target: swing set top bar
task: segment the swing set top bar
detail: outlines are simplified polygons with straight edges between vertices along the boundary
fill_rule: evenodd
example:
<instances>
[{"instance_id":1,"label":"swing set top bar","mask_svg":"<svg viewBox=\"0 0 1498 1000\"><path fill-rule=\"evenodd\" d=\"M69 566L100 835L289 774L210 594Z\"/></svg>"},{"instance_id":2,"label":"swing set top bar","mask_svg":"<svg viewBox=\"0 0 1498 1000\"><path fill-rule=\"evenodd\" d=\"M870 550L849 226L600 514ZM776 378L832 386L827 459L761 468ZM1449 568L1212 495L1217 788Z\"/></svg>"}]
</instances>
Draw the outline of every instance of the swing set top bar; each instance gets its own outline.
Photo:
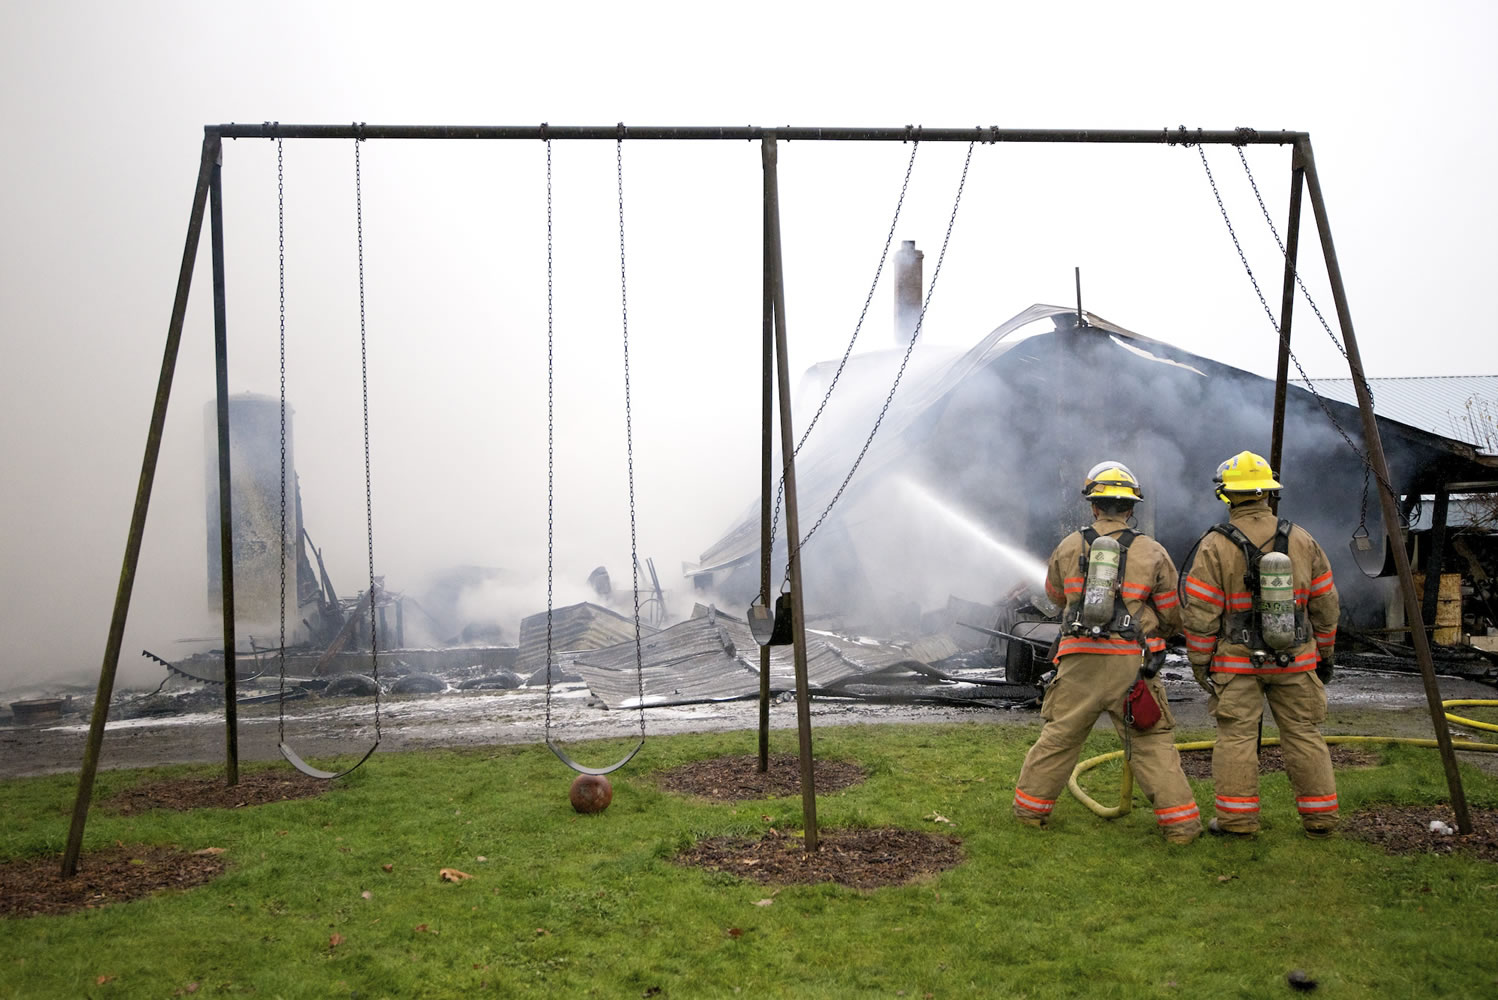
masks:
<instances>
[{"instance_id":1,"label":"swing set top bar","mask_svg":"<svg viewBox=\"0 0 1498 1000\"><path fill-rule=\"evenodd\" d=\"M1288 145L1307 138L1309 133L1279 130L1262 132L1246 127L1229 130L1174 129L1136 130L1042 129L1008 129L995 126L968 128L927 128L911 125L889 128L760 127L756 126L714 127L606 126L395 126L354 123L346 125L302 125L267 122L256 125L233 123L205 126L205 135L223 138L400 139L517 139L756 140L769 137L789 141L941 141L1045 143L1141 143L1172 144Z\"/></svg>"}]
</instances>

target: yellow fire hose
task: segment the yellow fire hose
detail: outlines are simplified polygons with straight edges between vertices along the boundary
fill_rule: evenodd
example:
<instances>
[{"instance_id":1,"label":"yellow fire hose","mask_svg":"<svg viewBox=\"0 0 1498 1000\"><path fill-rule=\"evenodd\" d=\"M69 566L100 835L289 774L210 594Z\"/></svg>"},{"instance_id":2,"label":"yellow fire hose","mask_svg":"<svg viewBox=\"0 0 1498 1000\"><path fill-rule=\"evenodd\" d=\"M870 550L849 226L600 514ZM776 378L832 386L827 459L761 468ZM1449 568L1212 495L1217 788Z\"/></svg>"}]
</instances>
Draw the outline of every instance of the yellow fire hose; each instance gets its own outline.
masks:
<instances>
[{"instance_id":1,"label":"yellow fire hose","mask_svg":"<svg viewBox=\"0 0 1498 1000\"><path fill-rule=\"evenodd\" d=\"M1125 761L1121 780L1119 805L1111 807L1102 805L1081 789L1078 778L1082 773L1103 763L1123 757L1125 751L1117 750L1082 761L1074 769L1068 781L1068 789L1079 802L1095 814L1108 820L1129 814L1132 807L1133 776L1130 765ZM1436 748L1439 744L1433 739L1348 735L1334 736L1324 737L1327 744L1371 743L1403 745ZM1446 712L1446 719L1453 723L1498 733L1498 724L1468 719ZM1498 744L1453 740L1451 745L1456 750L1482 752L1498 752ZM1498 700L1455 699L1442 702L1442 707L1465 706L1498 707ZM1175 744L1177 750L1196 750L1211 749L1216 741L1207 740ZM1278 737L1263 740L1263 746L1280 745Z\"/></svg>"}]
</instances>

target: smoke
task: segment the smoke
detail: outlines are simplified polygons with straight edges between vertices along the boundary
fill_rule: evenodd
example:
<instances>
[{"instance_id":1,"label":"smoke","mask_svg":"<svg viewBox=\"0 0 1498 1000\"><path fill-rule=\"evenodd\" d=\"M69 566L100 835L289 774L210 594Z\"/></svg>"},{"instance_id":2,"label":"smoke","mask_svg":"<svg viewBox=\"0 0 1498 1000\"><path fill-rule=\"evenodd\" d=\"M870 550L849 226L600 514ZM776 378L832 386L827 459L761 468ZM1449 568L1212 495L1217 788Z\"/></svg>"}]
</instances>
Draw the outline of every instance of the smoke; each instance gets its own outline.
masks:
<instances>
[{"instance_id":1,"label":"smoke","mask_svg":"<svg viewBox=\"0 0 1498 1000\"><path fill-rule=\"evenodd\" d=\"M1080 331L1062 314L1056 332L998 344L946 368L940 362L908 381L856 476L803 551L808 615L833 615L861 628L896 630L953 597L995 602L1019 582L1035 583L1044 559L1062 536L1092 520L1079 491L1087 469L1106 458L1124 462L1141 478L1145 500L1135 509L1135 523L1182 562L1207 526L1226 518L1227 508L1214 496L1213 479L1218 463L1244 449L1270 454L1273 382L1156 343L1134 341L1096 329ZM1355 409L1329 404L1336 425L1308 393L1292 388L1287 406L1282 480L1286 485L1281 512L1322 540L1353 620L1381 615L1388 585L1366 580L1352 563L1346 544L1361 515L1362 460L1347 440L1364 452ZM849 367L853 388L839 410L832 403L799 461L803 526L821 516L883 401L889 362L877 357ZM1407 488L1415 459L1390 435L1396 488ZM745 600L758 587L756 559L754 571L730 575L718 585ZM803 392L803 409L819 397ZM1368 507L1377 518L1376 492Z\"/></svg>"}]
</instances>

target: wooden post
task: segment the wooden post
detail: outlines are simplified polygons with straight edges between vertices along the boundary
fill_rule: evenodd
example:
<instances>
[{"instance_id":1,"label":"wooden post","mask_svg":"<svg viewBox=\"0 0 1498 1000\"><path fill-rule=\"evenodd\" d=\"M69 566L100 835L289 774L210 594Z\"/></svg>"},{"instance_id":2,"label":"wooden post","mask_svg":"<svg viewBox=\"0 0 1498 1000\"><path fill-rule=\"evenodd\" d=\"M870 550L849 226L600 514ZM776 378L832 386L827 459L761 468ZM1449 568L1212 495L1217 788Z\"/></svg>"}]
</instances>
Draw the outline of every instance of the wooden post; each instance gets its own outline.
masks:
<instances>
[{"instance_id":1,"label":"wooden post","mask_svg":"<svg viewBox=\"0 0 1498 1000\"><path fill-rule=\"evenodd\" d=\"M764 174L763 217L762 371L761 552L761 574L760 601L765 608L772 609L771 586L773 537L771 533L773 469L773 414L775 339L774 334L775 305L770 223L771 195L771 173ZM768 772L770 687L770 646L760 645L758 764L759 773Z\"/></svg>"},{"instance_id":2,"label":"wooden post","mask_svg":"<svg viewBox=\"0 0 1498 1000\"><path fill-rule=\"evenodd\" d=\"M72 818L61 868L62 878L75 876L100 754L140 552L192 278L213 169L221 153L221 139L211 132L205 135L186 239L149 429L115 602L98 684Z\"/></svg>"},{"instance_id":3,"label":"wooden post","mask_svg":"<svg viewBox=\"0 0 1498 1000\"><path fill-rule=\"evenodd\" d=\"M801 781L806 848L814 852L818 846L806 650L799 546L800 540L794 465L794 440L792 424L783 274L778 213L778 189L775 136L770 132L762 141L772 286L778 383L781 444L785 481L786 528L788 543L788 575L793 608L794 658Z\"/></svg>"},{"instance_id":4,"label":"wooden post","mask_svg":"<svg viewBox=\"0 0 1498 1000\"><path fill-rule=\"evenodd\" d=\"M1285 244L1285 260L1277 366L1270 455L1270 466L1277 474L1282 468L1283 442L1291 332L1296 283L1299 233L1305 168L1297 145L1292 152L1292 167L1289 214ZM1278 495L1270 498L1271 507L1277 514L1279 501Z\"/></svg>"},{"instance_id":5,"label":"wooden post","mask_svg":"<svg viewBox=\"0 0 1498 1000\"><path fill-rule=\"evenodd\" d=\"M1407 551L1400 540L1400 523L1385 456L1355 337L1309 139L1303 136L1297 140L1297 150L1302 154L1306 182L1317 224L1328 276L1331 285L1361 416L1369 461L1379 482L1379 495L1386 536L1395 541L1391 547L1405 604L1407 619L1447 780L1449 792L1459 831L1463 834L1471 833L1472 825L1433 666L1429 637L1424 627Z\"/></svg>"},{"instance_id":6,"label":"wooden post","mask_svg":"<svg viewBox=\"0 0 1498 1000\"><path fill-rule=\"evenodd\" d=\"M211 253L213 278L216 408L223 643L226 785L235 786L238 779L237 725L236 644L230 437L227 373L227 333L221 178L222 156L213 166L210 187Z\"/></svg>"}]
</instances>

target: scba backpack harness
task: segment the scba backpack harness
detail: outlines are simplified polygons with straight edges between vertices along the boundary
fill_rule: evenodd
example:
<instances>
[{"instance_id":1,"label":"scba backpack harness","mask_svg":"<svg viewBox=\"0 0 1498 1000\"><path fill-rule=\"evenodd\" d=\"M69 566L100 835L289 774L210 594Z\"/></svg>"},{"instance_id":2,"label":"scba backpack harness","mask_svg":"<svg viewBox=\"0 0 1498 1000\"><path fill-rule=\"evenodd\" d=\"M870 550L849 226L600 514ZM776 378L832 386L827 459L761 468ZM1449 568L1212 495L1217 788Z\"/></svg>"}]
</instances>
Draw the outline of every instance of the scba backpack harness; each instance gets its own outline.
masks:
<instances>
[{"instance_id":1,"label":"scba backpack harness","mask_svg":"<svg viewBox=\"0 0 1498 1000\"><path fill-rule=\"evenodd\" d=\"M1253 602L1250 610L1227 613L1224 619L1225 638L1248 647L1256 665L1271 659L1282 667L1292 662L1294 651L1308 641L1310 634L1307 615L1295 602L1292 565L1288 554L1290 533L1294 525L1286 519L1278 519L1270 550L1266 551L1255 545L1237 526L1230 523L1213 525L1209 530L1227 538L1242 550L1245 562L1244 585Z\"/></svg>"},{"instance_id":2,"label":"scba backpack harness","mask_svg":"<svg viewBox=\"0 0 1498 1000\"><path fill-rule=\"evenodd\" d=\"M1106 633L1115 633L1123 638L1138 641L1138 630L1122 601L1117 600L1120 583L1124 578L1129 547L1138 536L1138 532L1125 528L1115 536L1102 535L1093 528L1089 527L1081 530L1084 546L1079 558L1079 572L1084 581L1083 600L1077 605L1068 609L1064 621L1064 628L1072 634L1100 636Z\"/></svg>"},{"instance_id":3,"label":"scba backpack harness","mask_svg":"<svg viewBox=\"0 0 1498 1000\"><path fill-rule=\"evenodd\" d=\"M1143 651L1142 635L1124 603L1118 599L1120 586L1125 577L1128 550L1139 533L1125 527L1115 536L1104 535L1089 527L1081 530L1084 546L1079 558L1079 570L1084 582L1083 600L1065 613L1064 626L1070 634L1099 636L1110 633L1141 644ZM1141 665L1140 675L1125 696L1124 715L1126 727L1146 732L1158 723L1163 712L1147 686L1147 678L1154 676L1158 668L1146 657L1147 665ZM1126 758L1131 748L1126 745Z\"/></svg>"}]
</instances>

